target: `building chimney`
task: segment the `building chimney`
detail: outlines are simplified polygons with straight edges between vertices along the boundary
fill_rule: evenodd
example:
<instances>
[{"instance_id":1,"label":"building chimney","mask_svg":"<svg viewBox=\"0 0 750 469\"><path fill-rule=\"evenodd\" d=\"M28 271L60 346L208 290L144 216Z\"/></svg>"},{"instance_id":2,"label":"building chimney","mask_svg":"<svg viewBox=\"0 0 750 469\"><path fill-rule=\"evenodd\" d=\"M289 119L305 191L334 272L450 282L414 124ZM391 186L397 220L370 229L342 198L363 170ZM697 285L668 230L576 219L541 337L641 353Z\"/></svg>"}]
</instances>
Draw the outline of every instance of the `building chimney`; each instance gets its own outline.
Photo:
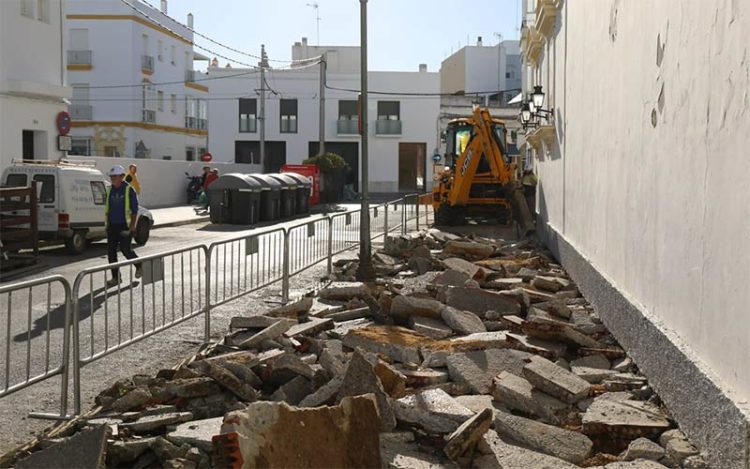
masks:
<instances>
[{"instance_id":1,"label":"building chimney","mask_svg":"<svg viewBox=\"0 0 750 469\"><path fill-rule=\"evenodd\" d=\"M169 13L168 12L168 8L167 6L168 4L167 0L161 0L161 12L165 14Z\"/></svg>"},{"instance_id":2,"label":"building chimney","mask_svg":"<svg viewBox=\"0 0 750 469\"><path fill-rule=\"evenodd\" d=\"M419 64L419 72L423 73L426 72L427 72L427 64Z\"/></svg>"},{"instance_id":3,"label":"building chimney","mask_svg":"<svg viewBox=\"0 0 750 469\"><path fill-rule=\"evenodd\" d=\"M306 37L302 37L302 44L303 46L307 46L307 39Z\"/></svg>"},{"instance_id":4,"label":"building chimney","mask_svg":"<svg viewBox=\"0 0 750 469\"><path fill-rule=\"evenodd\" d=\"M192 13L188 13L187 18L187 26L191 29L193 29L194 25L194 17Z\"/></svg>"},{"instance_id":5,"label":"building chimney","mask_svg":"<svg viewBox=\"0 0 750 469\"><path fill-rule=\"evenodd\" d=\"M481 47L482 46L483 46L482 36L478 36L477 39L477 46Z\"/></svg>"}]
</instances>

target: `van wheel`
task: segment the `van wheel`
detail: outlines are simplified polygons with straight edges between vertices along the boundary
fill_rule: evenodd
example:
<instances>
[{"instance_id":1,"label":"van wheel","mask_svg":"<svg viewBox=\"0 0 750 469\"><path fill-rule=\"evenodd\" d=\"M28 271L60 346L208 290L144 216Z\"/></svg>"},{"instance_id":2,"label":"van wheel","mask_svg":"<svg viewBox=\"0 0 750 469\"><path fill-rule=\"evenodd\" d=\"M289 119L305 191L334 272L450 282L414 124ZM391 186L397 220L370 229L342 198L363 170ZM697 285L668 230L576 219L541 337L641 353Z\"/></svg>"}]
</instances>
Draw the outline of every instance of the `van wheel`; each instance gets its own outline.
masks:
<instances>
[{"instance_id":1,"label":"van wheel","mask_svg":"<svg viewBox=\"0 0 750 469\"><path fill-rule=\"evenodd\" d=\"M87 243L85 232L81 231L74 231L72 237L65 239L65 245L68 253L74 255L78 255L84 252L86 247Z\"/></svg>"},{"instance_id":2,"label":"van wheel","mask_svg":"<svg viewBox=\"0 0 750 469\"><path fill-rule=\"evenodd\" d=\"M138 221L135 233L134 240L138 245L145 245L149 238L150 234L150 221L146 218L142 218Z\"/></svg>"}]
</instances>

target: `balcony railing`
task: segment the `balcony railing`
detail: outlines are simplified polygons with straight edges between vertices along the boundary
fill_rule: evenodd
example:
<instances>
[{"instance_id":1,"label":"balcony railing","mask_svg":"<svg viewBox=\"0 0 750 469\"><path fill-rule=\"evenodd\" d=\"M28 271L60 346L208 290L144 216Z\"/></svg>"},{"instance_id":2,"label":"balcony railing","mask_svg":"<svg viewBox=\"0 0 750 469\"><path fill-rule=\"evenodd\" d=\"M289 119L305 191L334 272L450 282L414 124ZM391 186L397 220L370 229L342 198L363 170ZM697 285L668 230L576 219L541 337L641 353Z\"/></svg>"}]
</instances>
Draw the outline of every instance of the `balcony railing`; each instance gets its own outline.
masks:
<instances>
[{"instance_id":1,"label":"balcony railing","mask_svg":"<svg viewBox=\"0 0 750 469\"><path fill-rule=\"evenodd\" d=\"M145 123L155 123L156 121L156 112L152 110L144 110L146 109L142 110L142 121Z\"/></svg>"},{"instance_id":2,"label":"balcony railing","mask_svg":"<svg viewBox=\"0 0 750 469\"><path fill-rule=\"evenodd\" d=\"M72 120L92 120L92 105L76 104L70 104L69 109Z\"/></svg>"},{"instance_id":3,"label":"balcony railing","mask_svg":"<svg viewBox=\"0 0 750 469\"><path fill-rule=\"evenodd\" d=\"M67 61L69 65L92 65L92 50L67 50Z\"/></svg>"},{"instance_id":4,"label":"balcony railing","mask_svg":"<svg viewBox=\"0 0 750 469\"><path fill-rule=\"evenodd\" d=\"M342 135L356 135L359 133L358 126L358 121L350 119L339 119L337 122L337 134Z\"/></svg>"},{"instance_id":5,"label":"balcony railing","mask_svg":"<svg viewBox=\"0 0 750 469\"><path fill-rule=\"evenodd\" d=\"M376 135L402 135L402 121L398 120L376 120Z\"/></svg>"},{"instance_id":6,"label":"balcony railing","mask_svg":"<svg viewBox=\"0 0 750 469\"><path fill-rule=\"evenodd\" d=\"M190 82L192 83L196 81L196 71L194 70L186 70L185 73L185 80L186 82Z\"/></svg>"},{"instance_id":7,"label":"balcony railing","mask_svg":"<svg viewBox=\"0 0 750 469\"><path fill-rule=\"evenodd\" d=\"M155 71L154 70L154 56L144 55L142 57L142 69L151 72Z\"/></svg>"},{"instance_id":8,"label":"balcony railing","mask_svg":"<svg viewBox=\"0 0 750 469\"><path fill-rule=\"evenodd\" d=\"M186 116L185 121L185 127L190 129L203 130L207 130L208 126L208 119L203 119L192 117Z\"/></svg>"}]
</instances>

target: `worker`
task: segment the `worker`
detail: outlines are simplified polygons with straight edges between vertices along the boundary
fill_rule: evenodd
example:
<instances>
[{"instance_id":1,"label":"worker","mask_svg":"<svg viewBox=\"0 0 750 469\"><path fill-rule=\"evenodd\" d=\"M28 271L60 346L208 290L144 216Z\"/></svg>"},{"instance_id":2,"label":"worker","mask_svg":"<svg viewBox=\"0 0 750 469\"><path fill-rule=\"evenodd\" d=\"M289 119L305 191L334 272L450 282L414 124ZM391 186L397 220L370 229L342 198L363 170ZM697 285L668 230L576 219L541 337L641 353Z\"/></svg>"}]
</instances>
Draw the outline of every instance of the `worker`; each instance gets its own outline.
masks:
<instances>
[{"instance_id":1,"label":"worker","mask_svg":"<svg viewBox=\"0 0 750 469\"><path fill-rule=\"evenodd\" d=\"M531 168L526 168L522 179L522 183L527 204L529 209L532 214L535 213L536 192L536 188L538 179Z\"/></svg>"},{"instance_id":2,"label":"worker","mask_svg":"<svg viewBox=\"0 0 750 469\"><path fill-rule=\"evenodd\" d=\"M203 191L207 191L211 183L218 179L219 175L219 170L215 168L212 168L206 175L203 185Z\"/></svg>"},{"instance_id":3,"label":"worker","mask_svg":"<svg viewBox=\"0 0 750 469\"><path fill-rule=\"evenodd\" d=\"M137 168L136 164L130 164L128 172L125 177L125 182L129 184L135 191L137 195L140 195L141 189L137 176Z\"/></svg>"},{"instance_id":4,"label":"worker","mask_svg":"<svg viewBox=\"0 0 750 469\"><path fill-rule=\"evenodd\" d=\"M105 222L108 245L108 259L111 264L118 261L117 254L118 248L127 259L134 259L138 257L130 247L131 240L135 231L138 211L138 201L136 191L124 180L126 173L122 165L117 165L111 168L109 175L112 184L108 187L105 202ZM118 268L112 268L112 279L107 282L106 287L110 288L120 283L120 274ZM142 273L141 264L135 264L135 277L140 278Z\"/></svg>"},{"instance_id":5,"label":"worker","mask_svg":"<svg viewBox=\"0 0 750 469\"><path fill-rule=\"evenodd\" d=\"M206 185L206 180L211 171L211 167L209 166L204 166L203 168L203 172L201 176L201 186L205 191Z\"/></svg>"}]
</instances>

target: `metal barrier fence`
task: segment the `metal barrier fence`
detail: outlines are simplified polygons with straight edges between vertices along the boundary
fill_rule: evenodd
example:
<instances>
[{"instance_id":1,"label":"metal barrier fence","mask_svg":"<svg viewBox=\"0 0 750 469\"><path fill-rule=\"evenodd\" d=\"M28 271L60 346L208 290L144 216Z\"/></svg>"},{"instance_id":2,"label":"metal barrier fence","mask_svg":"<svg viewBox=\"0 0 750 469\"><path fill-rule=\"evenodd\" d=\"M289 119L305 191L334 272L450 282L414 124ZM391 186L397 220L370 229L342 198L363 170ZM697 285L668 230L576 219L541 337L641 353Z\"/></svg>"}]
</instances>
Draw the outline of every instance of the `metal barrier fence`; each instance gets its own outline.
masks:
<instances>
[{"instance_id":1,"label":"metal barrier fence","mask_svg":"<svg viewBox=\"0 0 750 469\"><path fill-rule=\"evenodd\" d=\"M0 394L1 398L57 375L61 375L60 417L66 416L67 412L70 336L72 318L71 299L71 289L67 280L59 274L42 278L0 287L0 307L4 306L8 309L1 309L6 315L4 341L3 386ZM42 313L34 305L33 293L35 287L45 290ZM15 314L26 315L25 331L12 323ZM63 295L62 303L56 304L52 300L56 287L62 289ZM42 335L44 336L44 348L32 347L32 340ZM11 362L25 363L23 370L11 369ZM55 354L59 355L59 364L53 366L52 362ZM60 333L52 333L58 329Z\"/></svg>"},{"instance_id":2,"label":"metal barrier fence","mask_svg":"<svg viewBox=\"0 0 750 469\"><path fill-rule=\"evenodd\" d=\"M332 258L359 245L361 218L359 209L323 217L285 228L277 228L212 243L208 246L199 245L86 269L77 275L72 288L61 275L0 287L0 301L7 295L5 362L5 383L0 398L57 375L61 375L61 397L59 418L66 417L68 402L68 374L73 371L74 414L81 413L81 369L90 363L197 316L204 315L205 342L210 340L212 309L281 281L282 301L289 301L289 278L326 261L328 274L332 271ZM411 195L370 208L370 236L373 241L394 232L405 233L413 227L418 229L421 223L429 223L429 208L426 196ZM22 363L12 357L10 342L13 326L13 296L18 297L26 292L27 328L15 337L26 336L25 357L25 374L11 371L11 363ZM32 330L33 308L32 288L47 286L46 314L35 320ZM51 286L59 283L64 290L64 303L53 309ZM43 353L31 344L32 334L45 335L46 343ZM59 346L60 364L52 367L50 363L51 351ZM121 282L108 284L112 269L119 269ZM32 356L42 362L42 369L35 373ZM423 205L424 222L420 218L420 205ZM53 334L54 329L61 329L60 334ZM137 275L139 266L142 279Z\"/></svg>"}]
</instances>

